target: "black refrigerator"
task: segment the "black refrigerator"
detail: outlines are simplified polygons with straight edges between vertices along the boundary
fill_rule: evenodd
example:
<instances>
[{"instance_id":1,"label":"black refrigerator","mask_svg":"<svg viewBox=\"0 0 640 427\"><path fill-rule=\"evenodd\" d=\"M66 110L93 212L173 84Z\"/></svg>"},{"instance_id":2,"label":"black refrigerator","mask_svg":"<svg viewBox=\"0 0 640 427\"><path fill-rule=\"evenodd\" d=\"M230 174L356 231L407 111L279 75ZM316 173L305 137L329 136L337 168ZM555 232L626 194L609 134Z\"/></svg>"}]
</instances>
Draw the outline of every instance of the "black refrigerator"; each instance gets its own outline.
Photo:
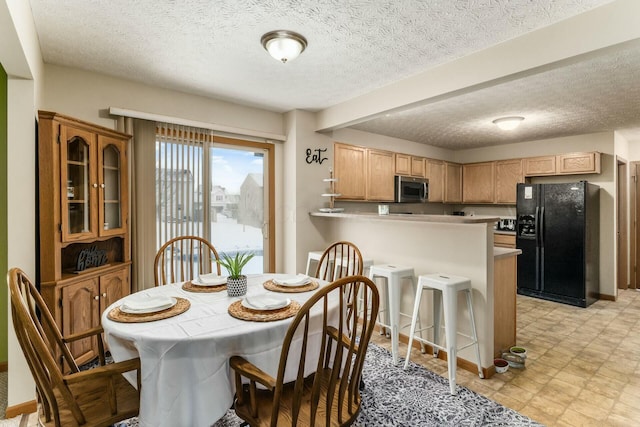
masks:
<instances>
[{"instance_id":1,"label":"black refrigerator","mask_svg":"<svg viewBox=\"0 0 640 427\"><path fill-rule=\"evenodd\" d=\"M599 291L599 186L583 181L572 183L550 184L517 184L517 205L516 246L523 251L518 258L517 290L519 294L531 296L582 307L586 307L597 300Z\"/></svg>"}]
</instances>

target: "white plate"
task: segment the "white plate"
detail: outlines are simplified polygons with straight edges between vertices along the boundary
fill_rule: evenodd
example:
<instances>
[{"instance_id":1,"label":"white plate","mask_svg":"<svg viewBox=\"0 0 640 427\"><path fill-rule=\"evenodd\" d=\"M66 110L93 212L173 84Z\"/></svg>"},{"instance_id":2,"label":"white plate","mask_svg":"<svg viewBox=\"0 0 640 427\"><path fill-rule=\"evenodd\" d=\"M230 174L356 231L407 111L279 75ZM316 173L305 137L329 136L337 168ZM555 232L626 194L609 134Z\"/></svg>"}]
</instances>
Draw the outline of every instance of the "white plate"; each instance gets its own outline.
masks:
<instances>
[{"instance_id":1,"label":"white plate","mask_svg":"<svg viewBox=\"0 0 640 427\"><path fill-rule=\"evenodd\" d=\"M219 276L213 272L209 274L202 274L197 278L192 280L192 283L198 286L218 286L226 284L227 280L227 276Z\"/></svg>"},{"instance_id":2,"label":"white plate","mask_svg":"<svg viewBox=\"0 0 640 427\"><path fill-rule=\"evenodd\" d=\"M140 308L129 307L125 303L121 304L120 309L122 312L130 314L142 314L153 313L165 310L174 306L177 302L176 298L172 297L168 298L172 301L162 305L152 306L145 306L145 301L139 301L140 305ZM151 305L153 297L148 300ZM139 302L137 301L131 301L130 303Z\"/></svg>"},{"instance_id":3,"label":"white plate","mask_svg":"<svg viewBox=\"0 0 640 427\"><path fill-rule=\"evenodd\" d=\"M276 278L272 279L273 283L277 285L288 287L298 287L307 285L311 282L311 278L306 275L298 275L296 276L292 276L281 278Z\"/></svg>"},{"instance_id":4,"label":"white plate","mask_svg":"<svg viewBox=\"0 0 640 427\"><path fill-rule=\"evenodd\" d=\"M291 300L288 298L284 299L268 295L259 295L261 296L246 297L242 301L241 305L246 308L254 310L267 311L274 310L286 307L291 304Z\"/></svg>"},{"instance_id":5,"label":"white plate","mask_svg":"<svg viewBox=\"0 0 640 427\"><path fill-rule=\"evenodd\" d=\"M343 212L344 210L344 208L319 208L319 211L325 213L332 213Z\"/></svg>"}]
</instances>

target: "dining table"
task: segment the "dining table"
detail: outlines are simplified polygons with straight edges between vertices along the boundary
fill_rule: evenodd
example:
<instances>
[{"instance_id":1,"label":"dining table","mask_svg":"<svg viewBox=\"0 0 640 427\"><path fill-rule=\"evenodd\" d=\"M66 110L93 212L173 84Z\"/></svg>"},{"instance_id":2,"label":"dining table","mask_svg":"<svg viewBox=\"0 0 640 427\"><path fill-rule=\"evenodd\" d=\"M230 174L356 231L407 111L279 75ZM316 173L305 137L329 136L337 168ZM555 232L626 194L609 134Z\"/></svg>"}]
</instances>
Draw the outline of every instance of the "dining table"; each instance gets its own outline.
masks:
<instances>
[{"instance_id":1,"label":"dining table","mask_svg":"<svg viewBox=\"0 0 640 427\"><path fill-rule=\"evenodd\" d=\"M139 356L141 363L141 379L139 425L152 427L171 426L211 426L231 408L235 393L234 375L229 365L229 358L234 355L242 356L275 378L278 371L282 341L296 313L284 319L263 321L249 320L232 316L233 309L242 309L247 301L267 298L289 301L292 307L302 306L318 289L302 291L316 284L318 288L329 283L315 278L304 288L275 292L266 285L279 280L289 280L293 275L279 274L257 274L248 276L246 296L230 297L225 289L219 292L194 292L187 287L191 282L174 283L142 290L116 301L103 312L101 319L108 347L115 362ZM157 320L145 319L145 316L128 315L134 321L124 321L115 317L132 301L140 302L167 297L188 306L181 314ZM314 343L320 346L321 326L314 328L313 319L322 316L322 304L316 304L312 310L310 334L318 336ZM329 299L329 315L335 322L339 317L339 298ZM291 380L296 376L297 366L286 366L285 381ZM317 357L318 352L309 347L306 352L307 358ZM127 373L126 377L135 387L136 383L135 373ZM308 369L305 375L313 373L314 363L307 363ZM294 339L290 353L298 350Z\"/></svg>"}]
</instances>

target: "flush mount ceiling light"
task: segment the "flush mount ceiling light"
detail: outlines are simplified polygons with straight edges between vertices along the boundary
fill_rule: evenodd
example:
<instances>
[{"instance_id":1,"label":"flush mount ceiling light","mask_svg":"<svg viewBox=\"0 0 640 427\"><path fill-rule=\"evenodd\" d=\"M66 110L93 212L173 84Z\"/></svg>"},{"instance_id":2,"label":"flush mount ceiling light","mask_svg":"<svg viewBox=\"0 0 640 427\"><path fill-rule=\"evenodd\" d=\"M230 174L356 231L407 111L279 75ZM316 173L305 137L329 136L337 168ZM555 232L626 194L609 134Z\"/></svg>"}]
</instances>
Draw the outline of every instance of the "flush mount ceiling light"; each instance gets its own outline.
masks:
<instances>
[{"instance_id":1,"label":"flush mount ceiling light","mask_svg":"<svg viewBox=\"0 0 640 427\"><path fill-rule=\"evenodd\" d=\"M291 61L298 57L305 49L307 45L307 41L304 36L294 32L285 30L278 30L269 32L263 35L261 39L261 43L267 52L274 58L284 63Z\"/></svg>"},{"instance_id":2,"label":"flush mount ceiling light","mask_svg":"<svg viewBox=\"0 0 640 427\"><path fill-rule=\"evenodd\" d=\"M497 125L501 130L512 130L518 127L525 117L517 116L512 116L510 117L504 117L493 120L493 123Z\"/></svg>"}]
</instances>

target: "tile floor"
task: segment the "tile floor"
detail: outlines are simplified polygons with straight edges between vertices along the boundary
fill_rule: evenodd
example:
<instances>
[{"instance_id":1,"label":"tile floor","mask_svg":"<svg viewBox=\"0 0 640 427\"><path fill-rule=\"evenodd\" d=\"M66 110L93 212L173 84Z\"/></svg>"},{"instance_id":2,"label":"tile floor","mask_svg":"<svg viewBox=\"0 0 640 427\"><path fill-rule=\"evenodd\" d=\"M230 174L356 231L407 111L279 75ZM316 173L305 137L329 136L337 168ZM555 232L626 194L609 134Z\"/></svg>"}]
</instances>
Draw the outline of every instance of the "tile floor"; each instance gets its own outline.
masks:
<instances>
[{"instance_id":1,"label":"tile floor","mask_svg":"<svg viewBox=\"0 0 640 427\"><path fill-rule=\"evenodd\" d=\"M640 292L633 290L619 291L618 302L598 301L586 309L520 296L517 301L518 329L517 344L527 348L526 369L513 369L484 380L469 371L458 370L458 383L548 426L640 426ZM447 376L447 366L445 361L421 354L419 350L413 350L412 360L443 376ZM374 332L373 342L390 349L390 340ZM37 426L37 418L32 414L29 418L28 426ZM406 353L406 345L400 344L401 355Z\"/></svg>"},{"instance_id":2,"label":"tile floor","mask_svg":"<svg viewBox=\"0 0 640 427\"><path fill-rule=\"evenodd\" d=\"M509 369L505 374L495 374L492 378L483 380L473 373L458 369L458 383L548 426L640 426L640 292L635 290L619 291L618 301L598 301L586 309L522 296L517 296L517 344L527 348L526 369ZM410 359L443 376L447 376L447 363L414 349ZM390 349L390 341L376 332L372 338L375 343ZM406 345L400 344L400 355L406 354Z\"/></svg>"}]
</instances>

